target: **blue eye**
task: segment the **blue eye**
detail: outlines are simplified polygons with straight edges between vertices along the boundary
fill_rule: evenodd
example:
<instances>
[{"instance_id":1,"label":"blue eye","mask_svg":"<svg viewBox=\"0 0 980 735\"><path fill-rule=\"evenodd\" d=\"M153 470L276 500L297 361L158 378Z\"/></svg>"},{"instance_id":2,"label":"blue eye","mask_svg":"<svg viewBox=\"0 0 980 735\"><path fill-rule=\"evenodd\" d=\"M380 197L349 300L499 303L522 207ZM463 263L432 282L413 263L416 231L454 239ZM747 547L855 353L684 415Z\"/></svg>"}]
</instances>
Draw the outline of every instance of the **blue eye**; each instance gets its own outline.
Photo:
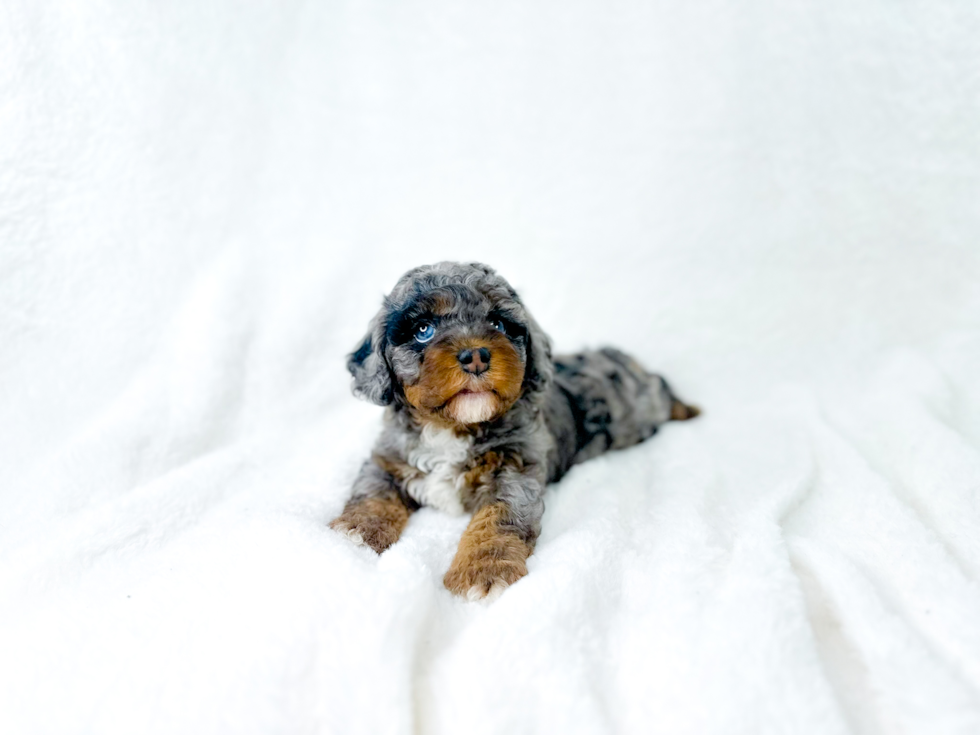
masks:
<instances>
[{"instance_id":1,"label":"blue eye","mask_svg":"<svg viewBox=\"0 0 980 735\"><path fill-rule=\"evenodd\" d=\"M502 333L506 333L506 328L504 324L501 320L497 319L495 320L491 320L490 324L493 328Z\"/></svg>"},{"instance_id":2,"label":"blue eye","mask_svg":"<svg viewBox=\"0 0 980 735\"><path fill-rule=\"evenodd\" d=\"M420 343L427 343L434 337L435 331L435 327L431 324L425 323L420 325L416 328L415 337L416 341Z\"/></svg>"}]
</instances>

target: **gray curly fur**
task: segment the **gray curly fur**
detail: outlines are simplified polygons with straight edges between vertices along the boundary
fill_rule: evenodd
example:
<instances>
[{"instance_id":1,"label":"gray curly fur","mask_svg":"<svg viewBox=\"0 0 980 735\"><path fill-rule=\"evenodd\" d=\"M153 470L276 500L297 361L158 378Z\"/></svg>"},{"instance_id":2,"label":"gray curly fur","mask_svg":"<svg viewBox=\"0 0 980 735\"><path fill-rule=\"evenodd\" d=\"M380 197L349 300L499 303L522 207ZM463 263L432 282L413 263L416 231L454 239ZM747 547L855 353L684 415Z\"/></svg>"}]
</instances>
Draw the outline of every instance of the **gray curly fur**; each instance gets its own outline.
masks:
<instances>
[{"instance_id":1,"label":"gray curly fur","mask_svg":"<svg viewBox=\"0 0 980 735\"><path fill-rule=\"evenodd\" d=\"M452 312L443 319L448 328L486 323L491 313L504 314L515 325L509 337L526 368L521 396L501 418L469 428L473 439L469 452L473 458L491 451L520 455L521 471L509 468L497 474L491 490L460 499L461 509L471 512L490 502L507 504L510 527L532 546L540 530L545 484L558 480L571 466L611 449L627 447L651 437L660 425L673 418L696 416L696 410L678 401L663 377L650 373L624 353L612 347L553 358L549 340L507 281L485 264L444 262L412 269L399 280L370 325L367 335L348 361L355 395L387 407L384 426L374 453L408 462L411 451L420 445L422 427L409 408L402 387L417 380L424 355L416 345L401 343L396 334L399 323L411 317L413 307L436 291L451 298ZM420 501L373 460L368 460L355 483L354 499L397 491L411 511ZM678 405L688 412L676 415Z\"/></svg>"}]
</instances>

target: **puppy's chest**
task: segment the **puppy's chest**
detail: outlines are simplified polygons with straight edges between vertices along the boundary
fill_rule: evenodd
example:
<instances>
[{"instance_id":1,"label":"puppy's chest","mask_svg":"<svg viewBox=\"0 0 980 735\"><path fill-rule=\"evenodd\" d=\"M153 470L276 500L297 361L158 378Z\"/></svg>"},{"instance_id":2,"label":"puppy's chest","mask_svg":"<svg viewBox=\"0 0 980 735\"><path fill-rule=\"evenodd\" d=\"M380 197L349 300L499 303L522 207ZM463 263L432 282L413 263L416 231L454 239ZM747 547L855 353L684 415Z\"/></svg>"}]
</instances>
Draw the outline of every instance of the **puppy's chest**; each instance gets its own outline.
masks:
<instances>
[{"instance_id":1,"label":"puppy's chest","mask_svg":"<svg viewBox=\"0 0 980 735\"><path fill-rule=\"evenodd\" d=\"M466 509L467 482L466 471L473 449L473 437L460 437L450 430L427 426L416 443L408 449L406 460L413 471L404 484L406 492L422 505L435 507L452 514L462 514Z\"/></svg>"}]
</instances>

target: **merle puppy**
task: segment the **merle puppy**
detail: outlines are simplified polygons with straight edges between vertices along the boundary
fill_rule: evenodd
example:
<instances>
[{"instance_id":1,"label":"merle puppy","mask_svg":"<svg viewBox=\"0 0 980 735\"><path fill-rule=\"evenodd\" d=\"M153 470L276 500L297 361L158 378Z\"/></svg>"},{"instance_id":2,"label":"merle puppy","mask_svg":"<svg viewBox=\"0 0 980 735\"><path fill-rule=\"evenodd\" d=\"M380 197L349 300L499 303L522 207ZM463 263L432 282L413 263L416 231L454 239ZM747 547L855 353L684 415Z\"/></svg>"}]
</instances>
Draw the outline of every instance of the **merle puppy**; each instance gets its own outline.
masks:
<instances>
[{"instance_id":1,"label":"merle puppy","mask_svg":"<svg viewBox=\"0 0 980 735\"><path fill-rule=\"evenodd\" d=\"M412 512L424 504L455 514L473 513L443 583L453 592L471 599L495 596L527 573L526 561L540 532L545 484L558 480L571 466L611 449L627 447L649 438L664 421L693 418L699 410L678 400L664 380L618 350L610 348L553 358L549 341L507 281L486 265L445 262L410 270L395 285L348 364L355 394L387 408L383 431L354 484L353 497L331 527L381 553L398 539Z\"/></svg>"}]
</instances>

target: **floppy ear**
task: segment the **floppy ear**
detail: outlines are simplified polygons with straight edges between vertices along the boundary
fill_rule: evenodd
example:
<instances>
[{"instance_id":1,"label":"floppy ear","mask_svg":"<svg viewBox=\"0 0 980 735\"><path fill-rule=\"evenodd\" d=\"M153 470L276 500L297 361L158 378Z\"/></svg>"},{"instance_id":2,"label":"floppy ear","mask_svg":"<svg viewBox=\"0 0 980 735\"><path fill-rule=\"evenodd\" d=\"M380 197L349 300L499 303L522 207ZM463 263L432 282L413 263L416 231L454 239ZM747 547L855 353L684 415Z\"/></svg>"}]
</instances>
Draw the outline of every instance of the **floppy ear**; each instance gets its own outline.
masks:
<instances>
[{"instance_id":1,"label":"floppy ear","mask_svg":"<svg viewBox=\"0 0 980 735\"><path fill-rule=\"evenodd\" d=\"M552 381L554 373L554 364L552 358L550 340L531 315L525 312L527 317L528 337L529 341L524 383L525 394L541 391Z\"/></svg>"},{"instance_id":2,"label":"floppy ear","mask_svg":"<svg viewBox=\"0 0 980 735\"><path fill-rule=\"evenodd\" d=\"M368 331L358 347L349 357L347 366L353 377L352 388L354 395L382 406L391 405L393 397L390 369L384 354L386 343L384 309L372 320Z\"/></svg>"}]
</instances>

